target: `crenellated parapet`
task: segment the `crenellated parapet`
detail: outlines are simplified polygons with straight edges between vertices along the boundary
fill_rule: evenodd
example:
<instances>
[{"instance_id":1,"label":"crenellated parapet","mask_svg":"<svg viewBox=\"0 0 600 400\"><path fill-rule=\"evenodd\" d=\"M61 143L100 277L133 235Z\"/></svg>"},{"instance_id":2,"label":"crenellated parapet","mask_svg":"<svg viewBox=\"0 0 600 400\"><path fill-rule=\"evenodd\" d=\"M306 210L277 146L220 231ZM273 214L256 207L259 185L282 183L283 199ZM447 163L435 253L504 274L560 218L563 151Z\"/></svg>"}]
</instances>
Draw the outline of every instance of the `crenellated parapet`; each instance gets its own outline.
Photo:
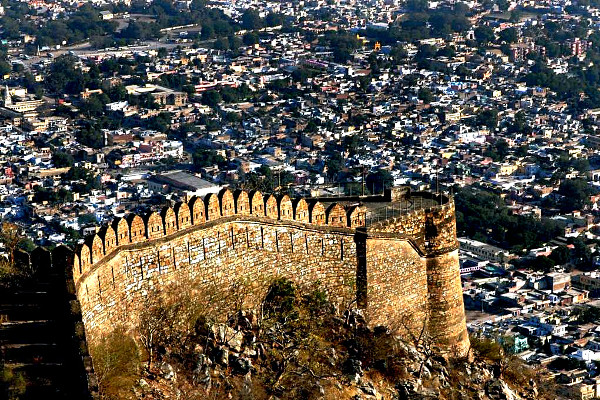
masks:
<instances>
[{"instance_id":1,"label":"crenellated parapet","mask_svg":"<svg viewBox=\"0 0 600 400\"><path fill-rule=\"evenodd\" d=\"M74 265L75 273L79 276L92 269L94 264L100 262L106 255L118 250L120 246L165 238L180 231L232 217L255 217L269 219L276 221L292 221L306 224L325 225L355 229L365 225L366 209L359 205L348 206L336 203L329 204L327 208L319 201L301 198L292 199L287 195L276 196L272 194L264 195L258 191L235 190L224 189L217 193L211 193L202 198L194 196L187 202L178 202L172 207L163 207L160 212L148 212L142 216L132 213L123 218L117 218L107 225L101 227L97 233L87 238L77 251L77 260L79 265Z\"/></svg>"},{"instance_id":2,"label":"crenellated parapet","mask_svg":"<svg viewBox=\"0 0 600 400\"><path fill-rule=\"evenodd\" d=\"M435 200L437 204L433 205L426 203L421 208L417 202L404 210L400 209L398 215L394 214L388 218L368 226L368 232L375 233L389 233L410 237L424 254L432 254L457 249L458 245L456 233L454 201L451 197L424 192L412 193L412 197L422 200Z\"/></svg>"}]
</instances>

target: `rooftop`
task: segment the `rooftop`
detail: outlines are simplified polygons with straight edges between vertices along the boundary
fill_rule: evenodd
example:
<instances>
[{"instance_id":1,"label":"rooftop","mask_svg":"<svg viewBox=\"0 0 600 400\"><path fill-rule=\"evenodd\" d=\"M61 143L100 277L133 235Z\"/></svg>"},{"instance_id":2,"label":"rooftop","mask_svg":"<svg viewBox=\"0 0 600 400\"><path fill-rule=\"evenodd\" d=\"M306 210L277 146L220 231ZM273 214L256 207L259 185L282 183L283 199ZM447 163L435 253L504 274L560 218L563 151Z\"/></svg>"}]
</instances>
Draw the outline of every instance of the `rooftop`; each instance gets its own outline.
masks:
<instances>
[{"instance_id":1,"label":"rooftop","mask_svg":"<svg viewBox=\"0 0 600 400\"><path fill-rule=\"evenodd\" d=\"M218 186L197 176L184 171L173 171L165 173L157 174L149 179L176 186L183 189L194 190L204 189L217 188Z\"/></svg>"}]
</instances>

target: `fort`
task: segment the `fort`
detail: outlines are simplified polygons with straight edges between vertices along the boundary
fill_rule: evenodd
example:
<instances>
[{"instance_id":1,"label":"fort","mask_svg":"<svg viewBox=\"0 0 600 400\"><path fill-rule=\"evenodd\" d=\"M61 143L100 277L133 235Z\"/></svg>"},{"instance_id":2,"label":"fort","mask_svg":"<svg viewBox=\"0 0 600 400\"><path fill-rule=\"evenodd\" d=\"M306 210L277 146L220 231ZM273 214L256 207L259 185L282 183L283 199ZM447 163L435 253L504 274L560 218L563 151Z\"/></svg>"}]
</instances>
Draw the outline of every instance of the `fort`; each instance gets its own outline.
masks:
<instances>
[{"instance_id":1,"label":"fort","mask_svg":"<svg viewBox=\"0 0 600 400\"><path fill-rule=\"evenodd\" d=\"M147 297L165 293L170 284L192 280L226 291L242 280L250 282L252 292L263 295L274 277L287 277L301 287L317 284L326 291L333 302L339 304L357 304L371 326L385 325L403 335L419 332L425 326L434 334L435 345L443 351L465 354L469 347L459 270L454 203L450 196L425 192L411 192L405 188L393 188L378 196L306 199L226 189L203 198L193 197L188 201L143 215L130 214L102 227L74 251L62 247L50 253L40 248L29 256L31 265L67 265L66 288L73 302L80 304L80 317L86 332L81 342L93 342L120 325L133 328ZM85 354L84 363L90 364Z\"/></svg>"},{"instance_id":2,"label":"fort","mask_svg":"<svg viewBox=\"0 0 600 400\"><path fill-rule=\"evenodd\" d=\"M392 326L398 329L417 329L426 319L431 330L437 333L440 348L463 350L468 347L459 271L453 202L449 197L427 193L412 193L398 188L389 190L385 195L339 201L292 199L288 195L277 196L239 190L233 192L228 189L183 203L141 216L130 214L103 227L75 252L73 259L73 280L88 340L93 340L119 324L131 324L151 289L157 291L171 283L190 278L226 290L241 279L254 283L256 292L262 292L274 276L288 277L301 286L319 283L336 303L350 303L355 300L371 324ZM382 213L382 204L388 212L388 218L373 223L373 217Z\"/></svg>"}]
</instances>

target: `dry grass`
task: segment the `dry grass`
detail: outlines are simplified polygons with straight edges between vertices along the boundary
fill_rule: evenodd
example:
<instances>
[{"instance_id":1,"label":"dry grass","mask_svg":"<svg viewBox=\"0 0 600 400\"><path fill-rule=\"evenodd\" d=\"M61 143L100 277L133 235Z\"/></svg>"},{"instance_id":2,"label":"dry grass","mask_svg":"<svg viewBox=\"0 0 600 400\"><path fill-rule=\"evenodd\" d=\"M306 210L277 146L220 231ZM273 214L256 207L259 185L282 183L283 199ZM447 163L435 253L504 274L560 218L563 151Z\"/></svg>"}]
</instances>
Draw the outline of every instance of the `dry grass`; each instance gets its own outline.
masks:
<instances>
[{"instance_id":1,"label":"dry grass","mask_svg":"<svg viewBox=\"0 0 600 400\"><path fill-rule=\"evenodd\" d=\"M90 352L93 358L95 370L98 380L101 394L103 399L110 400L117 400L134 399L133 387L137 386L141 370L140 366L141 358L139 350L135 342L126 332L124 328L117 328L117 329L94 345L90 347Z\"/></svg>"}]
</instances>

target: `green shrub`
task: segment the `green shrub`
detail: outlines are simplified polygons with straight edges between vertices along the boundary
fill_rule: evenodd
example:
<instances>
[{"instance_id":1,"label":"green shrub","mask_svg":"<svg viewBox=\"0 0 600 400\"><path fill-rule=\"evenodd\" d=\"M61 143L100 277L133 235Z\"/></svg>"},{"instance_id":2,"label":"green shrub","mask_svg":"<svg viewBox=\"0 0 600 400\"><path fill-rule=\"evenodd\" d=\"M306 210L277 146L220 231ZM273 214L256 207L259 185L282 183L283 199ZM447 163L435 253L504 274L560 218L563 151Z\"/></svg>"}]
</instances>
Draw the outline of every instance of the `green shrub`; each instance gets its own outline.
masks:
<instances>
[{"instance_id":1,"label":"green shrub","mask_svg":"<svg viewBox=\"0 0 600 400\"><path fill-rule=\"evenodd\" d=\"M499 363L504 357L504 351L501 345L496 342L486 338L481 338L471 337L471 347L475 352L475 356L482 359L490 361L494 363Z\"/></svg>"},{"instance_id":2,"label":"green shrub","mask_svg":"<svg viewBox=\"0 0 600 400\"><path fill-rule=\"evenodd\" d=\"M284 317L294 311L295 307L296 293L296 289L292 281L285 278L276 278L271 284L264 300L264 306L263 310L266 316L275 315L280 315Z\"/></svg>"},{"instance_id":3,"label":"green shrub","mask_svg":"<svg viewBox=\"0 0 600 400\"><path fill-rule=\"evenodd\" d=\"M26 393L26 386L27 382L23 374L19 372L15 372L10 368L4 365L0 364L0 392L2 398L6 398L8 400L16 400L20 399L22 395Z\"/></svg>"}]
</instances>

